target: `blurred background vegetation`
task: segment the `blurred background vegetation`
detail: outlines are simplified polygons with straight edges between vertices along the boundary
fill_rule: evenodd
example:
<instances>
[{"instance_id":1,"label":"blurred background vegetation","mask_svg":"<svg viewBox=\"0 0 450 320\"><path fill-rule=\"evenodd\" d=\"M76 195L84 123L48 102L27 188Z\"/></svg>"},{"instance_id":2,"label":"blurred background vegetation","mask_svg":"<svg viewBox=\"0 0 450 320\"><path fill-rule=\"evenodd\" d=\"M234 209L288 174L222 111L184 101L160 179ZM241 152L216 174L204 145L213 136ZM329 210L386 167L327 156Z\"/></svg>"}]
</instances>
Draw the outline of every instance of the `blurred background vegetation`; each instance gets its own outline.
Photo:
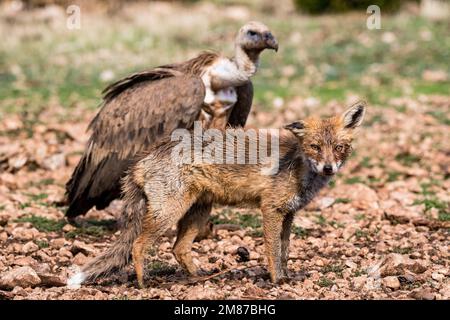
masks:
<instances>
[{"instance_id":1,"label":"blurred background vegetation","mask_svg":"<svg viewBox=\"0 0 450 320\"><path fill-rule=\"evenodd\" d=\"M375 104L383 105L392 97L416 97L422 94L449 94L450 28L448 13L448 2L440 0L386 1L303 0L163 1L104 1L35 0L9 1L2 0L0 7L0 112L38 112L52 105L60 105L68 109L76 107L96 109L100 101L100 91L110 82L132 72L162 64L188 59L203 50L212 49L232 55L234 36L239 27L248 20L260 20L270 26L280 43L280 51L276 54L269 52L263 54L260 72L254 77L255 91L255 105L264 110L283 108L300 98L312 105L332 100L345 101L355 96L364 98ZM76 3L81 7L81 30L70 30L66 28L67 5ZM369 30L366 25L368 4L379 4L382 14L380 30ZM423 2L432 2L439 5L426 12Z\"/></svg>"}]
</instances>

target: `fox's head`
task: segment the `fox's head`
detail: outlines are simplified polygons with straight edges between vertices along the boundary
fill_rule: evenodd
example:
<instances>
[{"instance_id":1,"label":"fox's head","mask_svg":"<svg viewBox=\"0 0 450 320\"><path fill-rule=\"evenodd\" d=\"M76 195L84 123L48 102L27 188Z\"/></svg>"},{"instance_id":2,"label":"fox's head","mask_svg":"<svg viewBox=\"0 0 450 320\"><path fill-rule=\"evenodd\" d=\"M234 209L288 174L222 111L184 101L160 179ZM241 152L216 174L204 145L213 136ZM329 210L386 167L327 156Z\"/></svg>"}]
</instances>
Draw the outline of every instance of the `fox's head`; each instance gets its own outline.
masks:
<instances>
[{"instance_id":1,"label":"fox's head","mask_svg":"<svg viewBox=\"0 0 450 320\"><path fill-rule=\"evenodd\" d=\"M364 102L358 102L345 111L342 115L324 119L320 119L312 117L303 120L297 121L283 127L293 132L299 139L304 154L307 161L313 170L323 175L335 175L351 153L354 129L361 125L365 113L366 105Z\"/></svg>"}]
</instances>

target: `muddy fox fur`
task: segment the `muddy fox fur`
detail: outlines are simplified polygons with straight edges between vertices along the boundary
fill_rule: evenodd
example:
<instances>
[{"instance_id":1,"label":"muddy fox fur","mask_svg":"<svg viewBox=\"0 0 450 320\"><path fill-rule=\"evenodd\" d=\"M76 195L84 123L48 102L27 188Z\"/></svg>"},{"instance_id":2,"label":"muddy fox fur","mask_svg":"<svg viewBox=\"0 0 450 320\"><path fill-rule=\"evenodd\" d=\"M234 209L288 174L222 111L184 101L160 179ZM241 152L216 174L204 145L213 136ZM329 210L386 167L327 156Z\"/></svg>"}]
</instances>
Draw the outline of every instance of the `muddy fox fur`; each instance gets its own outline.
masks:
<instances>
[{"instance_id":1,"label":"muddy fox fur","mask_svg":"<svg viewBox=\"0 0 450 320\"><path fill-rule=\"evenodd\" d=\"M197 274L198 268L193 262L191 251L193 241L209 218L201 208L190 208L195 202L201 206L202 199L224 205L259 207L262 213L265 246L271 280L276 283L287 277L288 248L292 222L296 212L306 206L320 190L327 185L333 175L340 169L352 151L352 142L355 129L361 125L365 112L365 103L358 102L346 110L343 114L322 120L312 117L289 124L275 134L279 142L277 171L269 174L263 174L262 167L268 165L258 162L254 164L181 163L173 160L172 152L178 143L170 142L158 145L132 167L123 182L125 224L117 242L104 253L85 266L81 271L69 280L68 285L77 285L86 280L91 280L125 266L132 257L139 285L143 287L144 252L174 224L178 223L178 234L173 250L175 256L180 265L193 275ZM258 142L258 136L247 136L245 145ZM236 141L226 141L236 147Z\"/></svg>"}]
</instances>

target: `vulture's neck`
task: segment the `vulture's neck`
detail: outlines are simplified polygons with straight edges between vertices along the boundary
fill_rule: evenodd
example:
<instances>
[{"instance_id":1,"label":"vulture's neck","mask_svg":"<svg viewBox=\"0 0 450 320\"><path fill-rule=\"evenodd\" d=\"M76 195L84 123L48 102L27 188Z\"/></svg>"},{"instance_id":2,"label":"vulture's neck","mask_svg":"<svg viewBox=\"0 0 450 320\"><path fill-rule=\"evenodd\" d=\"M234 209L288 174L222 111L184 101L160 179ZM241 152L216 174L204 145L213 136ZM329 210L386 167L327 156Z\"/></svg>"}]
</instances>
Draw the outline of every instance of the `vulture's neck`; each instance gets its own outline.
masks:
<instances>
[{"instance_id":1,"label":"vulture's neck","mask_svg":"<svg viewBox=\"0 0 450 320\"><path fill-rule=\"evenodd\" d=\"M239 71L244 73L248 77L252 77L257 71L259 64L259 58L260 50L255 51L248 50L244 50L241 46L236 46L234 59Z\"/></svg>"}]
</instances>

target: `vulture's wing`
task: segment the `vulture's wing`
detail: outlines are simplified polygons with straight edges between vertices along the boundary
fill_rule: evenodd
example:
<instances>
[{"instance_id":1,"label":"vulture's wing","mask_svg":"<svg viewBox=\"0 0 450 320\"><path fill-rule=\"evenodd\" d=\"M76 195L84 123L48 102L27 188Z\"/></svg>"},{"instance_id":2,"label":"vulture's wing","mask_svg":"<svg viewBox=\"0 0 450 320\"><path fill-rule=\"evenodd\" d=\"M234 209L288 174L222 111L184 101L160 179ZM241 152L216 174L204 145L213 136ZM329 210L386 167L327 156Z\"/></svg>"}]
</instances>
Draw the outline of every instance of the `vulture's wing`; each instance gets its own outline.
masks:
<instances>
[{"instance_id":1,"label":"vulture's wing","mask_svg":"<svg viewBox=\"0 0 450 320\"><path fill-rule=\"evenodd\" d=\"M66 216L73 217L85 213L94 205L99 209L103 209L114 199L120 195L120 180L136 155L146 150L149 146L160 138L169 134L176 128L190 128L198 117L204 100L205 90L203 83L199 77L182 74L168 70L162 73L148 72L133 75L114 84L106 90L104 105L88 127L93 131L85 152L66 187L69 203L69 207Z\"/></svg>"},{"instance_id":2,"label":"vulture's wing","mask_svg":"<svg viewBox=\"0 0 450 320\"><path fill-rule=\"evenodd\" d=\"M251 109L253 96L253 87L252 82L248 82L248 83L237 88L237 93L238 99L232 110L231 114L227 123L233 127L239 126L244 127Z\"/></svg>"}]
</instances>

